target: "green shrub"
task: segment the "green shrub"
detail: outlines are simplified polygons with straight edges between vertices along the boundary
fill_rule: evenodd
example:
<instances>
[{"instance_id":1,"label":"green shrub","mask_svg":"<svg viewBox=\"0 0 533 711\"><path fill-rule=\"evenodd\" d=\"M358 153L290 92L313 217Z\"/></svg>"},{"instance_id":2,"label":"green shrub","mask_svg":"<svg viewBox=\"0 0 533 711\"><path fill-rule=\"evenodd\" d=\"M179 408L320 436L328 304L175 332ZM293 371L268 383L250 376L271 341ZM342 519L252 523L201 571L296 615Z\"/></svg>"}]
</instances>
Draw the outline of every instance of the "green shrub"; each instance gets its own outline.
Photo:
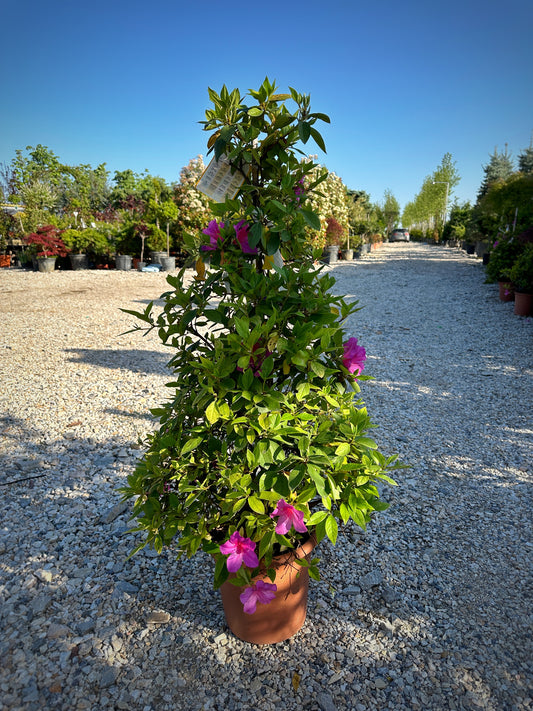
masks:
<instances>
[{"instance_id":1,"label":"green shrub","mask_svg":"<svg viewBox=\"0 0 533 711\"><path fill-rule=\"evenodd\" d=\"M491 251L489 261L486 267L487 282L491 283L510 279L510 271L513 265L523 248L517 240L512 237L505 235L495 241Z\"/></svg>"},{"instance_id":2,"label":"green shrub","mask_svg":"<svg viewBox=\"0 0 533 711\"><path fill-rule=\"evenodd\" d=\"M533 244L527 244L522 252L515 261L509 273L510 280L514 286L516 291L524 293L533 293Z\"/></svg>"}]
</instances>

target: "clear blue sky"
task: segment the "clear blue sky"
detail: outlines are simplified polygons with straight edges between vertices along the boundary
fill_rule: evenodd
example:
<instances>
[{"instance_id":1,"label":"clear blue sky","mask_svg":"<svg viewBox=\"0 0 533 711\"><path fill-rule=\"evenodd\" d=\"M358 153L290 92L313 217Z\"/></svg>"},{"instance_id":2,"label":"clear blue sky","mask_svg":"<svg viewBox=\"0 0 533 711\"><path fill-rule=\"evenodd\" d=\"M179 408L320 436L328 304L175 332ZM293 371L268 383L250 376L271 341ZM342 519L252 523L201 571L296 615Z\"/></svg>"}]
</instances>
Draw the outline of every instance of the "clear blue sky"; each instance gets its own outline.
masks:
<instances>
[{"instance_id":1,"label":"clear blue sky","mask_svg":"<svg viewBox=\"0 0 533 711\"><path fill-rule=\"evenodd\" d=\"M533 2L529 0L453 0L430 2L387 0L271 1L159 0L94 0L90 2L18 0L1 9L0 65L3 70L0 97L0 162L10 163L17 149L44 144L68 165L105 163L113 176L115 170L148 171L171 182L178 181L180 168L198 154L206 155L206 135L198 124L209 104L206 87L257 88L267 74L284 91L289 85L311 96L312 109L329 114L333 123L324 130L327 156L313 146L310 151L351 188L365 190L378 202L389 188L403 206L417 194L425 177L433 172L447 151L452 154L462 179L454 194L461 200L474 200L483 175L482 168L495 146L503 150L506 142L514 156L529 145L533 128Z\"/></svg>"}]
</instances>

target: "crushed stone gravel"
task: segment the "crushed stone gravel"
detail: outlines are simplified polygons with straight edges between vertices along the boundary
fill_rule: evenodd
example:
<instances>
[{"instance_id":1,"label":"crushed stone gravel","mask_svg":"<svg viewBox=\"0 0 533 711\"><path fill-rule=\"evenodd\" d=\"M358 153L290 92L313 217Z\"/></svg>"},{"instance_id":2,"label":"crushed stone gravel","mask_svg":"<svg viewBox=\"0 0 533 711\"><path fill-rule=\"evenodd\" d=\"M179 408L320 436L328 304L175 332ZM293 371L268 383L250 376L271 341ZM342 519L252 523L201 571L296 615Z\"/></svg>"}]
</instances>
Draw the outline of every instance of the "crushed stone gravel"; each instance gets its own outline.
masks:
<instances>
[{"instance_id":1,"label":"crushed stone gravel","mask_svg":"<svg viewBox=\"0 0 533 711\"><path fill-rule=\"evenodd\" d=\"M44 274L8 268L0 270L0 490L2 498L0 521L0 709L14 711L126 709L130 711L203 710L410 711L524 711L532 709L531 485L533 462L533 319L514 316L512 303L500 302L495 285L486 284L481 261L454 249L427 244L388 244L361 259L325 267L336 278L335 290L364 307L349 319L348 330L368 352L366 372L375 378L362 384L362 395L378 428L372 433L385 453L397 452L409 468L397 472L398 487L383 492L392 505L363 532L350 524L343 529L336 547L320 544L323 581L311 584L307 624L292 640L263 648L240 641L228 631L207 555L176 562L174 553L145 551L126 559L137 539L129 530L129 505L122 504L116 492L141 454L137 438L155 426L148 410L165 400L170 352L153 337L127 332L135 321L119 308L142 309L168 289L163 273L81 271Z\"/></svg>"}]
</instances>

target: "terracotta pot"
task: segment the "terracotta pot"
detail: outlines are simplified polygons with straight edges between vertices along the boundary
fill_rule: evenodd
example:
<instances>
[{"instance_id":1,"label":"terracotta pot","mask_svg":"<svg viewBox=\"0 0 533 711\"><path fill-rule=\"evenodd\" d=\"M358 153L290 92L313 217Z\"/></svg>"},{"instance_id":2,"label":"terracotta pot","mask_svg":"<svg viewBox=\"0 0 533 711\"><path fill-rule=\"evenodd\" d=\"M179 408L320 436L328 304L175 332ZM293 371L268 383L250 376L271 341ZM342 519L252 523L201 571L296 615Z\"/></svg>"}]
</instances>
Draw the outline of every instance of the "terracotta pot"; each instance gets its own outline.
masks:
<instances>
[{"instance_id":1,"label":"terracotta pot","mask_svg":"<svg viewBox=\"0 0 533 711\"><path fill-rule=\"evenodd\" d=\"M499 299L506 302L514 300L514 292L511 283L499 281L498 283L499 291Z\"/></svg>"},{"instance_id":2,"label":"terracotta pot","mask_svg":"<svg viewBox=\"0 0 533 711\"><path fill-rule=\"evenodd\" d=\"M520 292L515 292L514 314L521 316L529 316L533 311L533 294L531 294Z\"/></svg>"},{"instance_id":3,"label":"terracotta pot","mask_svg":"<svg viewBox=\"0 0 533 711\"><path fill-rule=\"evenodd\" d=\"M233 633L242 640L257 644L271 644L283 641L291 637L299 631L305 622L309 581L308 570L296 564L295 559L309 556L316 545L316 540L313 536L296 550L279 556L273 560L272 566L276 571L276 577L273 582L277 585L276 597L269 604L258 604L255 613L251 614L244 613L242 601L238 598L245 588L234 586L228 581L219 587L227 623ZM257 576L253 581L262 580L270 584L271 580L266 574Z\"/></svg>"}]
</instances>

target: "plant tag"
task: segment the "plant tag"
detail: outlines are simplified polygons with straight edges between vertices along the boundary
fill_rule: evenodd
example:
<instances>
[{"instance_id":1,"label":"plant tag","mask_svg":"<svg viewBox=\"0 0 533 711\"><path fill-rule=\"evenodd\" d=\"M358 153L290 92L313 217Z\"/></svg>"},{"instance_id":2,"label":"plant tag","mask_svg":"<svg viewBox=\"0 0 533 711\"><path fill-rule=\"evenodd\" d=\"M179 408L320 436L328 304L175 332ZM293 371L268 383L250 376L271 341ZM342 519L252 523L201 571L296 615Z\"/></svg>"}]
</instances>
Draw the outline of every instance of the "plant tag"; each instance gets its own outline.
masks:
<instances>
[{"instance_id":1,"label":"plant tag","mask_svg":"<svg viewBox=\"0 0 533 711\"><path fill-rule=\"evenodd\" d=\"M250 169L249 164L244 170L244 174L240 169L232 173L230 164L228 160L225 156L221 156L217 161L214 157L206 168L196 186L199 191L203 193L216 202L223 202L227 199L233 199L236 195Z\"/></svg>"}]
</instances>

